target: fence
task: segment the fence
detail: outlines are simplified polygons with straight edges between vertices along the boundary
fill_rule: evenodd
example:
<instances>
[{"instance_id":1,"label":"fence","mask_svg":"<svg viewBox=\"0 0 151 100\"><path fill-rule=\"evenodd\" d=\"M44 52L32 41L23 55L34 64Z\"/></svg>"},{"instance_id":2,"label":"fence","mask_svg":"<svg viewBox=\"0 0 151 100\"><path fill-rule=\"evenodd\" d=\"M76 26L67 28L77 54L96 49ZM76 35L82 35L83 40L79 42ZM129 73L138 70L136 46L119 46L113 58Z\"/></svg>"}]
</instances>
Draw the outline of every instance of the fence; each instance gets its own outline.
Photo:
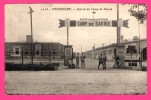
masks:
<instances>
[{"instance_id":1,"label":"fence","mask_svg":"<svg viewBox=\"0 0 151 100\"><path fill-rule=\"evenodd\" d=\"M20 52L5 52L5 62L7 63L22 64L33 64L31 63L36 64L48 64L55 63L64 64L64 52L32 52L22 51Z\"/></svg>"}]
</instances>

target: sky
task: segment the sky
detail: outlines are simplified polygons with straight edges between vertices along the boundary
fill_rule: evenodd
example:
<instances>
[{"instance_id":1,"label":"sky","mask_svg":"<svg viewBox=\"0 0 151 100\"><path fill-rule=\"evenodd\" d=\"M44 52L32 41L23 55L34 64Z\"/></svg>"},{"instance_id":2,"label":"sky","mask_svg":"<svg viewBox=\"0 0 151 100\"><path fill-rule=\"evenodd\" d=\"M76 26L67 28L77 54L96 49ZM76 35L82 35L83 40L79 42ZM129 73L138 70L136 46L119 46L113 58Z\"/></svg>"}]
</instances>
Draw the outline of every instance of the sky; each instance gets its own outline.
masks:
<instances>
[{"instance_id":1,"label":"sky","mask_svg":"<svg viewBox=\"0 0 151 100\"><path fill-rule=\"evenodd\" d=\"M32 16L33 22L33 37L34 41L41 42L59 42L62 44L66 45L67 43L67 28L65 27L58 28L59 26L59 19L66 20L64 19L76 20L80 20L81 18L85 18L92 19L94 16L94 19L103 18L110 20L116 20L117 18L117 5L115 4L109 4L102 3L98 4L9 4L5 5L5 41L8 42L26 41L26 35L30 35L30 20L29 7L31 6L34 11ZM106 45L113 44L111 43L116 43L116 37L117 31L116 27L69 27L69 44L73 46L74 53L75 52L81 52L81 46L83 51L91 50L95 43L96 48L101 47L103 42ZM137 19L130 15L129 11L128 13L129 8L133 5L121 5L120 3L119 8L119 18L125 20L129 19L129 28L122 27L121 30L121 35L123 35L124 39L128 39L128 40L133 38L133 36L139 36L139 30L140 32L140 38L143 39L147 37L146 32L146 20L144 24L140 24L140 30L139 28ZM88 9L89 7L89 10L79 10L84 8ZM93 11L97 12L93 15L92 13ZM65 8L64 10L59 10L63 8ZM65 9L69 8L72 10Z\"/></svg>"}]
</instances>

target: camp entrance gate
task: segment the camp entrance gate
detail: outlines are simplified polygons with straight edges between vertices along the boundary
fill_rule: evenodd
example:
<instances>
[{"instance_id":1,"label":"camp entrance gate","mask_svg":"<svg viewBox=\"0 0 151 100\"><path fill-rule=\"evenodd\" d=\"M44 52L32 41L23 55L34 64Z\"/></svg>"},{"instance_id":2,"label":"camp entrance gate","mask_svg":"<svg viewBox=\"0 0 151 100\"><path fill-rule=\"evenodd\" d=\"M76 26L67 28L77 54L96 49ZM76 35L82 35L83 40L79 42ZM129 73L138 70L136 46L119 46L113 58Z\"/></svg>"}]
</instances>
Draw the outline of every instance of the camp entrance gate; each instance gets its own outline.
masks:
<instances>
[{"instance_id":1,"label":"camp entrance gate","mask_svg":"<svg viewBox=\"0 0 151 100\"><path fill-rule=\"evenodd\" d=\"M71 45L68 46L68 28L71 27L115 27L119 28L120 27L124 27L129 28L128 25L128 21L130 20L112 20L102 19L104 20L100 19L96 19L82 20L72 20L66 19L68 20L63 20L59 19L60 23L58 24L60 24L59 28L63 27L67 27L67 46L65 46L65 54L64 65L67 66L68 66L70 58L71 59L73 60L73 49ZM118 42L116 47L115 45L114 57L116 57L118 54L121 64L120 68L124 67L125 65L125 60L124 56L125 46L120 46ZM116 34L120 36L117 36L118 40L120 37L121 36L118 34ZM117 31L119 31L118 29Z\"/></svg>"}]
</instances>

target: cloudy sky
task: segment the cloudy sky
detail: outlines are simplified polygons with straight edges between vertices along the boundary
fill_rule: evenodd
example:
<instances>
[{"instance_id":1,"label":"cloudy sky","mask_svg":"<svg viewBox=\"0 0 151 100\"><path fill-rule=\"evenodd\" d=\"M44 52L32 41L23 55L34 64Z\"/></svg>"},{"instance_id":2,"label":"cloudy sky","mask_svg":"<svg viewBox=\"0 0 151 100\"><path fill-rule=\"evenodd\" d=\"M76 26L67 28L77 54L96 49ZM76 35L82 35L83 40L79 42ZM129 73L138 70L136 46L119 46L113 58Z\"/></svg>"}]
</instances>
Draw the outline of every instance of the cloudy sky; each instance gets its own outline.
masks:
<instances>
[{"instance_id":1,"label":"cloudy sky","mask_svg":"<svg viewBox=\"0 0 151 100\"><path fill-rule=\"evenodd\" d=\"M80 18L88 18L92 20L93 16L92 12L95 11L94 17L95 19L102 18L106 18L109 20L116 20L117 18L117 5L115 4L14 4L8 4L6 5L5 6L5 41L9 42L24 41L25 41L26 37L26 35L30 35L30 23L29 6L31 6L34 11L33 16L33 35L34 41L45 42L59 42L65 45L67 44L67 29L66 27L58 28L59 26L59 20L57 19L63 19L63 20L68 18L71 20L80 20ZM116 27L70 27L69 30L69 44L73 45L73 47L74 51L79 52L81 51L81 44L82 46L82 51L90 50L95 43L96 48L102 46L102 43L105 43L105 45L108 45L116 42ZM123 35L125 40L126 39L132 39L133 36L138 36L138 24L137 20L133 17L132 17L128 11L128 9L132 6L130 5L119 5L119 15L121 19L125 20L129 19L129 28L122 27L121 30L121 35ZM140 25L140 37L142 38L146 38L146 21L145 23ZM70 8L73 10L58 10L58 8ZM78 10L82 8L88 8L91 10ZM98 9L102 8L101 9L103 10L97 10ZM103 8L107 9L109 10L104 10L105 9Z\"/></svg>"}]
</instances>

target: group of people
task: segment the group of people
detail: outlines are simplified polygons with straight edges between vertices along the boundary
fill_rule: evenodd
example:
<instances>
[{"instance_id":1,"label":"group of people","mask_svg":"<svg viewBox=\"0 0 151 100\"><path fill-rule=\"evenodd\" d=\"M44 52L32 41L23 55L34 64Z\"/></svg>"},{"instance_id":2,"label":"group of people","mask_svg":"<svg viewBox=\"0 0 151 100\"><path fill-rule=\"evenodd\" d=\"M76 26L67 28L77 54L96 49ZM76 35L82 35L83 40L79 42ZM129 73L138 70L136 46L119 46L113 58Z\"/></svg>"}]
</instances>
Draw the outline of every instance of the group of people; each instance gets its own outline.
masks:
<instances>
[{"instance_id":1,"label":"group of people","mask_svg":"<svg viewBox=\"0 0 151 100\"><path fill-rule=\"evenodd\" d=\"M77 53L75 60L76 58L76 66L73 62L73 60L69 60L69 68L85 68L85 59L86 55L85 57L84 53L82 53L81 57L79 53ZM98 66L98 71L100 69L100 65L102 65L103 69L106 69L106 60L107 62L106 54L103 54L101 53L98 58L98 63L99 61ZM120 62L119 56L118 55L114 57L115 61L115 66L114 64L113 68L116 67L120 66L121 65ZM80 62L81 60L81 66L79 66Z\"/></svg>"},{"instance_id":2,"label":"group of people","mask_svg":"<svg viewBox=\"0 0 151 100\"><path fill-rule=\"evenodd\" d=\"M81 59L81 68L85 68L85 56L83 52L80 58L79 53L77 53L76 60L76 64L75 68L79 68L79 63ZM99 59L98 57L99 62L98 67L98 70L100 66L102 63L103 69L106 69L106 55L100 54Z\"/></svg>"},{"instance_id":3,"label":"group of people","mask_svg":"<svg viewBox=\"0 0 151 100\"><path fill-rule=\"evenodd\" d=\"M83 52L81 56L80 57L79 53L77 53L76 60L76 67L74 68L80 68L79 64L80 62L81 59L81 68L85 68L85 56Z\"/></svg>"},{"instance_id":4,"label":"group of people","mask_svg":"<svg viewBox=\"0 0 151 100\"><path fill-rule=\"evenodd\" d=\"M86 55L85 57L84 53L82 53L81 57L79 53L77 53L75 60L76 58L76 65L74 65L72 60L69 60L69 68L77 68L75 69L80 68L85 68L85 59ZM106 55L100 54L99 59L98 57L99 62L98 67L98 70L100 66L102 63L103 69L106 69ZM81 66L79 65L80 63L81 60Z\"/></svg>"},{"instance_id":5,"label":"group of people","mask_svg":"<svg viewBox=\"0 0 151 100\"><path fill-rule=\"evenodd\" d=\"M75 59L76 59L76 66L73 62L73 61L72 57L69 61L69 66L68 64L69 68L73 68L71 69L75 68L78 69L76 68L80 68L79 64L81 60L81 68L85 68L85 56L83 52L81 56L80 56L78 52Z\"/></svg>"}]
</instances>

